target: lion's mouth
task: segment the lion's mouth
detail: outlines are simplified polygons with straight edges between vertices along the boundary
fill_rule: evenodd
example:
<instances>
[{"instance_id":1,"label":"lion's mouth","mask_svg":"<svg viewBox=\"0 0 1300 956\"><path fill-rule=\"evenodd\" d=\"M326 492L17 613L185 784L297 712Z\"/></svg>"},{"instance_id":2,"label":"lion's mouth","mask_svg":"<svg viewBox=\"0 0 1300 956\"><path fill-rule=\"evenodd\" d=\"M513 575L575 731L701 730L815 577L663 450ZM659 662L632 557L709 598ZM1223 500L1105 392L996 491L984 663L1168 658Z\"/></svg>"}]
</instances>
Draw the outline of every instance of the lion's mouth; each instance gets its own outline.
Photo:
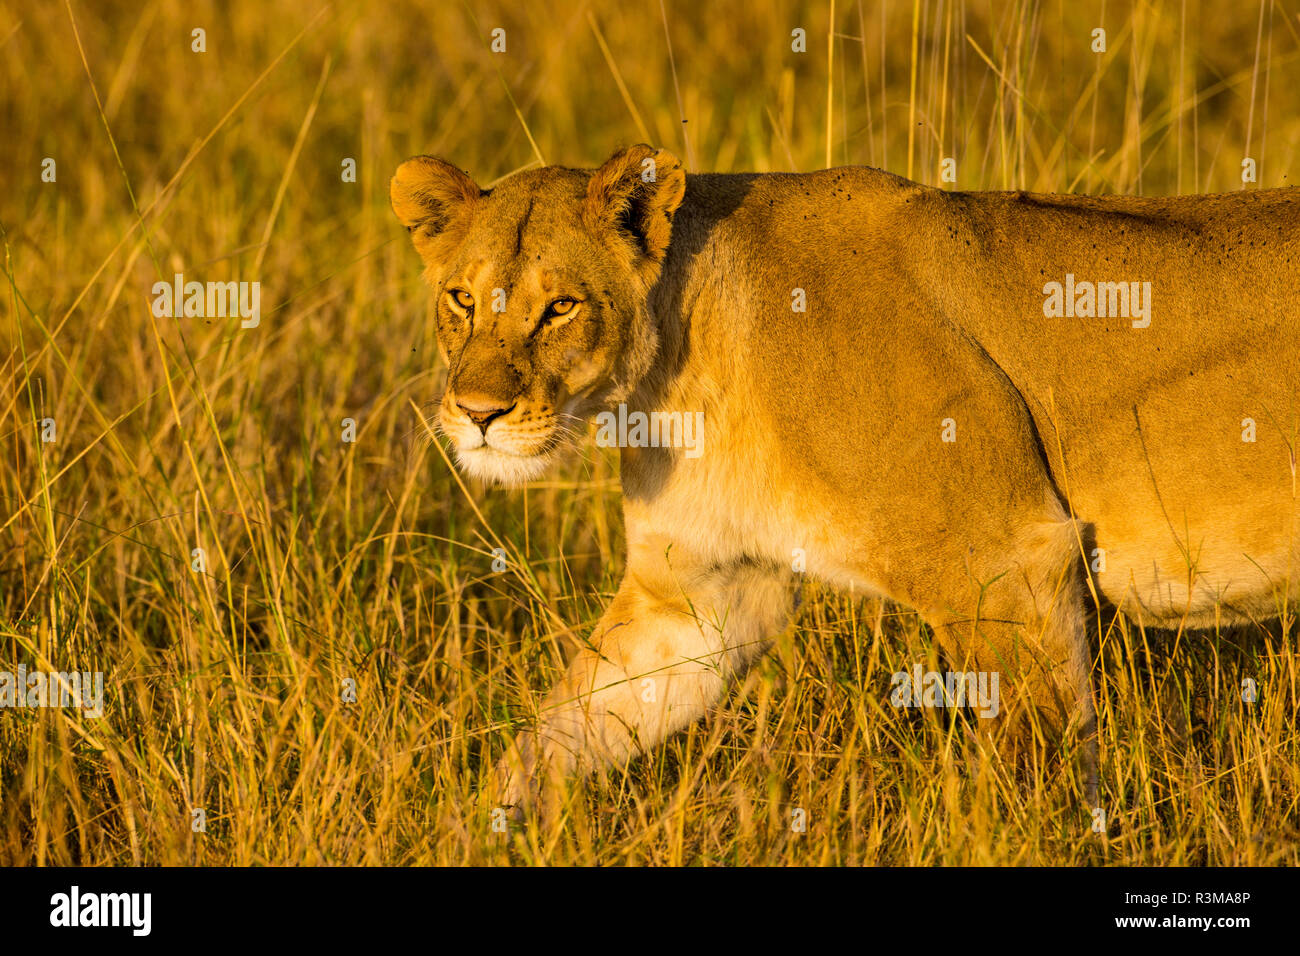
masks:
<instances>
[{"instance_id":1,"label":"lion's mouth","mask_svg":"<svg viewBox=\"0 0 1300 956\"><path fill-rule=\"evenodd\" d=\"M439 431L450 440L458 467L464 472L498 484L515 485L536 479L553 463L562 449L573 437L571 428L562 427L560 418L555 416L521 422L505 420L506 415L482 428L444 402L440 402Z\"/></svg>"},{"instance_id":2,"label":"lion's mouth","mask_svg":"<svg viewBox=\"0 0 1300 956\"><path fill-rule=\"evenodd\" d=\"M529 459L547 455L558 450L564 439L558 429L551 429L539 434L519 435L500 429L489 428L486 433L473 429L446 429L458 451L465 453L480 451L492 451L512 458Z\"/></svg>"}]
</instances>

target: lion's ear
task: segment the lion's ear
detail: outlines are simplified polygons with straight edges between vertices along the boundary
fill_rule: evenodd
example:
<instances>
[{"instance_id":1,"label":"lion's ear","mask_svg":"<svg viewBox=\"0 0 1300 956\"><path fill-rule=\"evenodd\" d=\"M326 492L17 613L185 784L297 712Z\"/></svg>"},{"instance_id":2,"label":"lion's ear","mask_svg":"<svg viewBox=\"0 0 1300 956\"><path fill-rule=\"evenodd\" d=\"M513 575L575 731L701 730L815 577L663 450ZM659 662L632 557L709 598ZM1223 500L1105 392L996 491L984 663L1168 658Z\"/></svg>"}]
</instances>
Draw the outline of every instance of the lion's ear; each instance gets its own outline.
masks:
<instances>
[{"instance_id":1,"label":"lion's ear","mask_svg":"<svg viewBox=\"0 0 1300 956\"><path fill-rule=\"evenodd\" d=\"M589 222L596 226L611 226L633 239L644 254L655 262L662 261L669 243L673 218L684 196L686 179L680 160L668 151L638 144L616 152L590 177L585 208Z\"/></svg>"},{"instance_id":2,"label":"lion's ear","mask_svg":"<svg viewBox=\"0 0 1300 956\"><path fill-rule=\"evenodd\" d=\"M395 213L404 226L412 232L419 230L427 237L437 236L457 217L470 211L484 193L468 175L456 167L436 157L422 155L411 158L400 165L390 183L390 200Z\"/></svg>"}]
</instances>

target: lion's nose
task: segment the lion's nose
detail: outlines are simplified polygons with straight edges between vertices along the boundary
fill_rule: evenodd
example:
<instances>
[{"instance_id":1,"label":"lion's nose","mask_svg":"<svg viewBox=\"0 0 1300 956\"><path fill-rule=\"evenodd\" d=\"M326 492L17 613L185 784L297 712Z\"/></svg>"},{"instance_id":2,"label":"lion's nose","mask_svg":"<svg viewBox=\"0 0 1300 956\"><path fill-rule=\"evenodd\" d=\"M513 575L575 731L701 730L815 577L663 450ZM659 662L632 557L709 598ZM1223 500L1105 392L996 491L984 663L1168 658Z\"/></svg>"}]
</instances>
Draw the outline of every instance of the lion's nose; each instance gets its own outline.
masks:
<instances>
[{"instance_id":1,"label":"lion's nose","mask_svg":"<svg viewBox=\"0 0 1300 956\"><path fill-rule=\"evenodd\" d=\"M506 414L514 408L516 403L503 407L498 400L473 396L459 396L456 400L457 405L479 428L484 434L491 422L497 418Z\"/></svg>"}]
</instances>

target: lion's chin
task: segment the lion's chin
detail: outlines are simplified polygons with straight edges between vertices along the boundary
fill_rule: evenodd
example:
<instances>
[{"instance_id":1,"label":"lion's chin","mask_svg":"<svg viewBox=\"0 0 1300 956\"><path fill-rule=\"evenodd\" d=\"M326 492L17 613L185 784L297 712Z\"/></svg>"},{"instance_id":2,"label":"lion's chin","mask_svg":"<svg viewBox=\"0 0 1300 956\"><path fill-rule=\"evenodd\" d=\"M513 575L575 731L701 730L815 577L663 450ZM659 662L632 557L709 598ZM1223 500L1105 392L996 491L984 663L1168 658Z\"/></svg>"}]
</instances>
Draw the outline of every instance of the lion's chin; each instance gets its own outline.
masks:
<instances>
[{"instance_id":1,"label":"lion's chin","mask_svg":"<svg viewBox=\"0 0 1300 956\"><path fill-rule=\"evenodd\" d=\"M487 445L482 445L476 448L456 451L457 464L466 473L483 480L505 486L517 486L539 478L551 465L554 456L550 453L522 456L505 452Z\"/></svg>"}]
</instances>

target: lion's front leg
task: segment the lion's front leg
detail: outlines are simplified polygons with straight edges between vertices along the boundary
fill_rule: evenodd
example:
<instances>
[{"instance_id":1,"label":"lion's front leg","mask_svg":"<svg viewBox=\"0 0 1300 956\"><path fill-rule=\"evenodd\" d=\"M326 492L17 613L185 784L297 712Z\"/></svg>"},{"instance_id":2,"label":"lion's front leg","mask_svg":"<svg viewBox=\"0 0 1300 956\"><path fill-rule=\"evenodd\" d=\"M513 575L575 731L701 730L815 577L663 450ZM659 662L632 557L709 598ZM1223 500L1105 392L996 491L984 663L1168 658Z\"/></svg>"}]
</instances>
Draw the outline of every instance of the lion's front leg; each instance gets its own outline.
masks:
<instances>
[{"instance_id":1,"label":"lion's front leg","mask_svg":"<svg viewBox=\"0 0 1300 956\"><path fill-rule=\"evenodd\" d=\"M743 563L729 568L670 572L668 568L629 570L611 604L598 623L587 646L581 648L540 707L536 726L520 734L495 769L493 792L500 805L521 809L540 799L544 811L553 799L561 779L612 765L621 766L634 754L654 746L703 715L721 696L730 677L741 672L762 651L782 624L788 609L787 587L780 572Z\"/></svg>"}]
</instances>

